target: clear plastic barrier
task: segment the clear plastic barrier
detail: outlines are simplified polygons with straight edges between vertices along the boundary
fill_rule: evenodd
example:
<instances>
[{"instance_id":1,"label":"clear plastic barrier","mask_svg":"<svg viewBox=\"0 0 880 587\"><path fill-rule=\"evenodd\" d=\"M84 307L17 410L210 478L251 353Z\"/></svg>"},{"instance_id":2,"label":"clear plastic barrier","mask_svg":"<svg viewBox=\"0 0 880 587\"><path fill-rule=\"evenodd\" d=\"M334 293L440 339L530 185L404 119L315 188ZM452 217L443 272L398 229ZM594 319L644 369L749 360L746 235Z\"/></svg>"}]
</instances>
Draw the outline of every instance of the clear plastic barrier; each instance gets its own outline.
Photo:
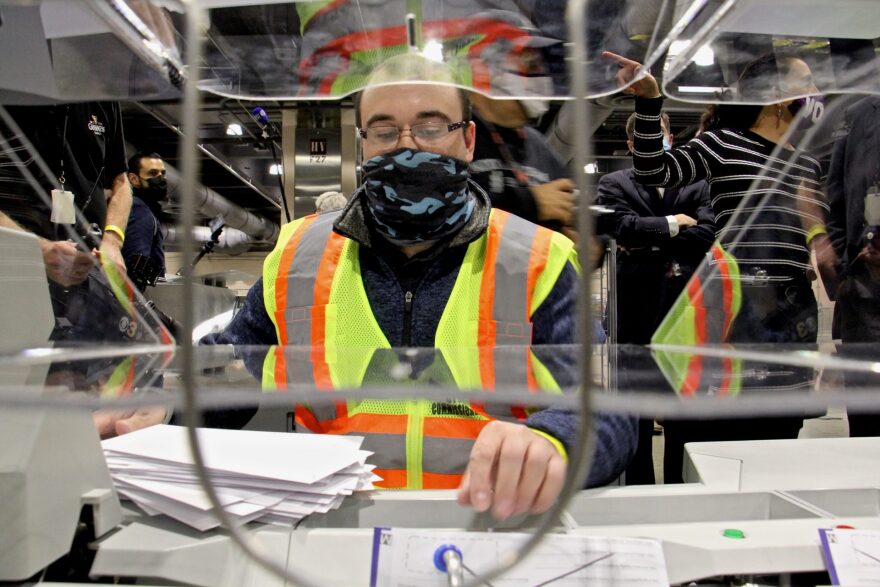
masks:
<instances>
[{"instance_id":1,"label":"clear plastic barrier","mask_svg":"<svg viewBox=\"0 0 880 587\"><path fill-rule=\"evenodd\" d=\"M5 104L31 104L93 100L171 98L179 97L179 87L183 77L179 47L180 39L174 21L176 15L147 0L116 0L105 2L92 2L85 0L47 0L39 2L1 2L3 25L0 35L0 63L3 74L0 78L0 101Z\"/></svg>"},{"instance_id":2,"label":"clear plastic barrier","mask_svg":"<svg viewBox=\"0 0 880 587\"><path fill-rule=\"evenodd\" d=\"M566 63L568 38L565 2L463 1L360 0L349 2L302 2L253 4L215 8L210 11L211 24L207 57L209 76L202 76L201 87L221 95L254 99L293 99L342 98L362 89L372 70L386 59L411 51L451 65L458 85L495 97L538 98L563 98L570 95L570 81ZM593 0L587 2L584 16L588 65L590 69L589 94L598 95L616 92L612 65L600 57L601 50L613 50L644 61L652 40L663 37L671 19L661 13L660 3Z\"/></svg>"},{"instance_id":3,"label":"clear plastic barrier","mask_svg":"<svg viewBox=\"0 0 880 587\"><path fill-rule=\"evenodd\" d=\"M342 260L352 276L369 270L345 229L316 214L305 222L323 223L325 241L305 238L310 272L293 271L294 232L288 225L264 272L263 293L244 301L229 293L215 303L197 292L192 347L177 336L177 308L168 316L148 302L159 275L125 267L120 250L123 228L107 221L128 192L124 161L93 169L71 168L67 140L77 133L121 147L118 105L88 100L177 98L186 71L194 89L243 100L344 100L368 85L413 81L379 77L414 54L451 74L439 80L497 98L528 100L572 98L566 2L493 1L206 2L205 55L183 66L182 17L175 4L137 1L77 2L0 3L0 44L3 67L0 84L0 407L86 420L84 444L147 425L185 422L191 397L204 427L255 432L331 432L356 421L372 460L361 454L335 471L348 493L380 487L405 487L408 474L444 490L459 487L475 439L488 421L525 424L542 434L549 418L565 429L565 438L549 438L554 463L590 445L594 465L581 472L591 487L615 482L637 446L638 430L658 419L682 444L691 440L796 438L804 421L841 408L872 426L880 409L880 178L873 132L880 111L876 45L880 24L868 0L802 1L586 2L586 92L594 101L617 92L620 71L629 69L639 88L657 80L641 98L633 136L638 181L671 190L705 179L705 209L713 219L692 242L698 219L657 217L658 231L691 245L687 262L667 258L614 225L606 288L589 327L611 339L584 350L577 344L527 345L534 318L559 282L540 281L554 250L557 275L572 274L555 319L578 321L574 292L594 269L559 234L579 237L572 221L539 233L546 258L527 248L505 250L504 271L526 258L530 265L514 279L499 269L491 292L474 278L455 293L494 312L489 293L523 293L519 323L494 315L453 319L475 346L436 343L436 348L390 348L375 313L390 300L378 291L320 284L316 273ZM286 546L266 549L278 567L290 559L289 536L322 526L358 529L374 495L306 497L313 509L276 500L276 513L264 514L278 487L255 471L248 484L218 468L210 478L225 481L219 501L234 526L258 520L281 528L250 526L268 544L275 529ZM162 499L164 489L124 480L120 494L137 497L144 517L172 511L200 532L219 524L187 463L177 463L162 481L181 481L185 514ZM405 130L414 142L462 141L476 127L430 110L428 122L366 125L358 146L397 143ZM697 137L664 150L658 92L680 102L717 102ZM824 516L787 495L760 494L738 502L748 520L800 520ZM499 522L473 519L446 494L443 521L425 521L421 502L398 508L411 523L495 528ZM485 204L485 224L467 244L469 269L483 271L490 214ZM232 318L252 321L257 341L291 343L243 345L225 327ZM116 470L151 471L151 465L116 454L109 457ZM648 305L663 314L639 320L641 341L625 331ZM143 525L170 523L177 538L203 535L158 517ZM436 471L406 460L433 449ZM597 210L613 220L620 209L600 198ZM613 285L614 273L634 261L637 269ZM593 403L589 422L576 416L585 399ZM305 481L286 479L285 491L299 493ZM375 229L355 205L364 232ZM556 529L572 524L562 517L546 523ZM588 381L580 364L584 355L592 368ZM450 275L468 277L462 260ZM590 204L593 193L567 193ZM608 519L634 519L608 509ZM587 443L576 439L578 430L591 432ZM171 283L167 296L184 305ZM544 525L521 517L510 524ZM339 346L335 334L356 342ZM396 122L387 110L377 120Z\"/></svg>"},{"instance_id":4,"label":"clear plastic barrier","mask_svg":"<svg viewBox=\"0 0 880 587\"><path fill-rule=\"evenodd\" d=\"M681 32L670 41L662 70L664 89L667 95L685 101L714 101L720 94L722 100L744 103L770 103L778 99L789 99L817 93L876 93L880 88L876 49L880 33L880 25L873 3L868 0L848 0L834 3L793 1L765 2L754 0L732 1L700 0L691 6L701 8L690 20L679 18L685 12L677 10ZM743 73L754 60L774 54L783 72L787 70L786 61L795 56L809 66L813 85L790 83L778 71L766 68L756 76L752 71L743 81Z\"/></svg>"}]
</instances>

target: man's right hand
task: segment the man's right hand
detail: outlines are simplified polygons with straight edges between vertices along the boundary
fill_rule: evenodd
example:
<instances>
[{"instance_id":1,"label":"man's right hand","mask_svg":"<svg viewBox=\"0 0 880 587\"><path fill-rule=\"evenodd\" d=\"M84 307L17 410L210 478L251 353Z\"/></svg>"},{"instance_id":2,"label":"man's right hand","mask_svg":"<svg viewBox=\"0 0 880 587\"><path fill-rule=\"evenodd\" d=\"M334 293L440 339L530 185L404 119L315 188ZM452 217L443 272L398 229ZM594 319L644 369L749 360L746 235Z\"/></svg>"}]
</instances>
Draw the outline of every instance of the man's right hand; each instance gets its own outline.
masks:
<instances>
[{"instance_id":1,"label":"man's right hand","mask_svg":"<svg viewBox=\"0 0 880 587\"><path fill-rule=\"evenodd\" d=\"M569 226L573 225L574 191L576 186L570 179L562 178L543 184L530 187L535 200L537 208L538 219L542 221L557 220L563 224Z\"/></svg>"},{"instance_id":2,"label":"man's right hand","mask_svg":"<svg viewBox=\"0 0 880 587\"><path fill-rule=\"evenodd\" d=\"M675 214L674 217L678 224L680 229L691 226L695 226L698 222L693 218L684 214Z\"/></svg>"},{"instance_id":3,"label":"man's right hand","mask_svg":"<svg viewBox=\"0 0 880 587\"><path fill-rule=\"evenodd\" d=\"M79 251L74 243L67 241L50 241L41 239L40 244L47 275L51 280L63 286L72 286L83 282L87 277L89 272L94 265L95 259L91 254Z\"/></svg>"}]
</instances>

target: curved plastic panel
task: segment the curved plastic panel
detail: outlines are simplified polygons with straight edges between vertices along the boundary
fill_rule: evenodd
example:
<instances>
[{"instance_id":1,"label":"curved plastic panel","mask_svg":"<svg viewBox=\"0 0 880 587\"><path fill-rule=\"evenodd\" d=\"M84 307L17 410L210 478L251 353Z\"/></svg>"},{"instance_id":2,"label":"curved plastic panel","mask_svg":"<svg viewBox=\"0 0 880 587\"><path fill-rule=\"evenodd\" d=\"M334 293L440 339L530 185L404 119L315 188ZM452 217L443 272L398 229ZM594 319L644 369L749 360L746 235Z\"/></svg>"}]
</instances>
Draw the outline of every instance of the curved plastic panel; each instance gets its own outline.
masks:
<instances>
[{"instance_id":1,"label":"curved plastic panel","mask_svg":"<svg viewBox=\"0 0 880 587\"><path fill-rule=\"evenodd\" d=\"M340 99L363 88L375 66L397 55L413 51L450 65L456 74L455 84L495 97L522 98L564 98L570 95L567 62L566 2L494 0L461 1L356 0L341 2L326 1L238 6L225 5L212 9L207 69L200 82L203 89L225 96L253 99ZM602 50L612 50L644 62L652 40L663 37L670 21L659 2L591 0L585 4L584 24L588 41L587 58L591 73L588 89L590 96L616 92L613 65L599 56Z\"/></svg>"},{"instance_id":2,"label":"curved plastic panel","mask_svg":"<svg viewBox=\"0 0 880 587\"><path fill-rule=\"evenodd\" d=\"M0 29L0 101L5 104L30 104L95 100L162 98L178 98L183 71L172 12L148 0L111 0L103 3L86 0L47 0L33 3L0 2L3 25Z\"/></svg>"},{"instance_id":3,"label":"curved plastic panel","mask_svg":"<svg viewBox=\"0 0 880 587\"><path fill-rule=\"evenodd\" d=\"M845 0L831 4L813 0L785 0L778 2L755 0L700 0L691 6L703 5L691 19L679 19L681 26L670 43L663 69L663 85L666 95L685 101L709 102L719 99L739 103L765 104L820 93L875 93L880 91L880 65L877 60L876 48L880 39L880 23L873 3L868 0ZM770 66L754 68L755 60L770 60ZM791 73L793 58L801 62L795 66L797 72ZM804 64L809 71L800 71Z\"/></svg>"}]
</instances>

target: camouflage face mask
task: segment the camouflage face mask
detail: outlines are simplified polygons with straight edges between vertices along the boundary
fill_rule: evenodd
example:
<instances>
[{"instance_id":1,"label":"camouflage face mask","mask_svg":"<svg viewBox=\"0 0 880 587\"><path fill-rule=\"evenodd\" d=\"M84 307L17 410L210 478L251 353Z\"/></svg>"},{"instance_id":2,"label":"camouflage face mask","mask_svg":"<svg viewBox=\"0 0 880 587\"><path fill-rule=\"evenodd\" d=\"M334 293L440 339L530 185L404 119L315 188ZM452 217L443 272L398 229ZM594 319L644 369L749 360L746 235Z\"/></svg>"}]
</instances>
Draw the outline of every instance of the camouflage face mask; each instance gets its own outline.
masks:
<instances>
[{"instance_id":1,"label":"camouflage face mask","mask_svg":"<svg viewBox=\"0 0 880 587\"><path fill-rule=\"evenodd\" d=\"M404 246L442 240L461 229L473 213L475 200L468 190L468 167L466 162L440 154L403 148L371 158L363 164L365 201L376 230L394 245Z\"/></svg>"}]
</instances>

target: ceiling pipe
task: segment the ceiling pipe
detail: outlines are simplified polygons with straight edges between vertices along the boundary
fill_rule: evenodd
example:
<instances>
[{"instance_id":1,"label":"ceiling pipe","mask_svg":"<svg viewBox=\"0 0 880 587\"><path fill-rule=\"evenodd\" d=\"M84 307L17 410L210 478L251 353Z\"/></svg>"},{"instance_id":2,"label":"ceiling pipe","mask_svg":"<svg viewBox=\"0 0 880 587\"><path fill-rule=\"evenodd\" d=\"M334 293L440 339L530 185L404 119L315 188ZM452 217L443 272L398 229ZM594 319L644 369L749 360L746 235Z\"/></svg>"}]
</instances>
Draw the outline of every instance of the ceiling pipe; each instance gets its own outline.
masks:
<instances>
[{"instance_id":1,"label":"ceiling pipe","mask_svg":"<svg viewBox=\"0 0 880 587\"><path fill-rule=\"evenodd\" d=\"M277 239L280 228L278 224L256 215L238 206L210 188L200 185L197 187L196 202L196 209L198 213L208 218L213 218L219 215L223 216L227 227L239 230L255 240L260 240L274 243ZM174 196L180 183L180 174L178 170L167 162L164 162L167 172L168 191L172 196L172 201L176 200ZM139 151L130 143L126 145L127 153L134 153Z\"/></svg>"},{"instance_id":2,"label":"ceiling pipe","mask_svg":"<svg viewBox=\"0 0 880 587\"><path fill-rule=\"evenodd\" d=\"M256 240L268 241L274 243L277 239L280 228L278 224L256 215L234 204L213 190L200 184L196 189L195 204L198 213L208 218L223 216L227 227L239 230ZM176 169L166 163L167 178L169 192L174 192L180 182L180 174Z\"/></svg>"},{"instance_id":3,"label":"ceiling pipe","mask_svg":"<svg viewBox=\"0 0 880 587\"><path fill-rule=\"evenodd\" d=\"M204 145L199 143L195 146L206 156L222 167L245 186L252 190L271 205L276 207L280 210L282 206L281 202L264 191L254 184L252 180L244 176L224 159L209 149ZM182 138L183 136L180 126L168 119L165 114L158 109L140 102L134 102L140 109L154 117L158 121Z\"/></svg>"},{"instance_id":4,"label":"ceiling pipe","mask_svg":"<svg viewBox=\"0 0 880 587\"><path fill-rule=\"evenodd\" d=\"M221 233L215 246L215 251L221 251L225 254L233 255L237 255L248 251L254 243L254 239L240 230L226 227ZM193 240L198 243L205 243L211 241L212 229L206 226L196 226L192 228ZM164 225L162 229L166 232L165 239L165 243L174 243L179 241L180 237L179 227L172 225Z\"/></svg>"}]
</instances>

